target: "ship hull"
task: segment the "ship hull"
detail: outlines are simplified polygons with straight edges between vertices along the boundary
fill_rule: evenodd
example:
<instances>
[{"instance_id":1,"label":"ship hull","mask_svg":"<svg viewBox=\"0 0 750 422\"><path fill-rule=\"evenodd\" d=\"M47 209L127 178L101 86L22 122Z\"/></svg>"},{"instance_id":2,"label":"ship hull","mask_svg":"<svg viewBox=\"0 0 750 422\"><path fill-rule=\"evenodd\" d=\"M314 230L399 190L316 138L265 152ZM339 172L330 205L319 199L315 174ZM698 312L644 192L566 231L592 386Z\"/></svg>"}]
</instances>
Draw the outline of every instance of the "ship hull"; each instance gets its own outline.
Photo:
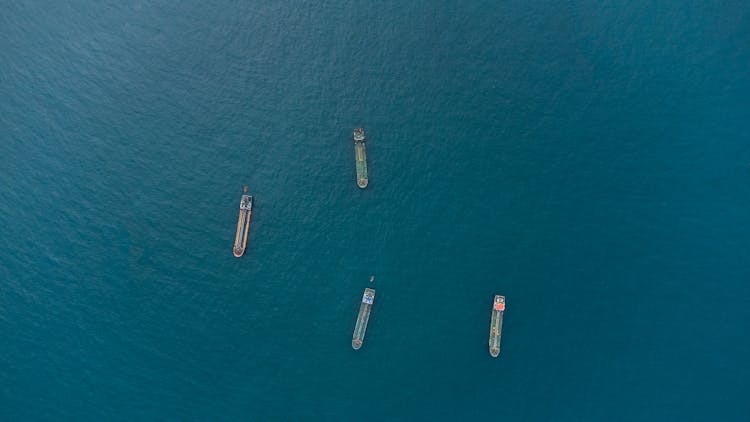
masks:
<instances>
[{"instance_id":1,"label":"ship hull","mask_svg":"<svg viewBox=\"0 0 750 422\"><path fill-rule=\"evenodd\" d=\"M352 347L355 351L362 347L365 335L371 312L371 308L374 301L375 291L374 289L366 288L359 311L352 338Z\"/></svg>"}]
</instances>

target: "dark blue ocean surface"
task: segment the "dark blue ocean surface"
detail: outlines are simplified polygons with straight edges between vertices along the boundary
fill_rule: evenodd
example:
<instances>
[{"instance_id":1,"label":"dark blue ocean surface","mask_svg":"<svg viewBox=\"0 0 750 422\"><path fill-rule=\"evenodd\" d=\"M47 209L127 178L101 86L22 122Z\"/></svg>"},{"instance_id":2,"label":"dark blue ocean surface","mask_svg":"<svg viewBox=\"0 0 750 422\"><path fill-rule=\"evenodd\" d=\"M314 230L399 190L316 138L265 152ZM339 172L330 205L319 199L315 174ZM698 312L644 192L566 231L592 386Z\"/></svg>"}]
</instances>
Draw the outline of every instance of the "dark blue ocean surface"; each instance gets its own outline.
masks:
<instances>
[{"instance_id":1,"label":"dark blue ocean surface","mask_svg":"<svg viewBox=\"0 0 750 422\"><path fill-rule=\"evenodd\" d=\"M748 420L750 382L750 10L746 1L382 2L74 1L5 1L0 11L0 420L494 420L513 421ZM249 185L257 200L246 256L236 260L231 252L242 186ZM372 273L377 295L364 347L356 352L349 346L359 301ZM486 350L491 298L497 292L508 300L500 358L492 359ZM351 129L361 125L367 129L370 187L356 188Z\"/></svg>"}]
</instances>

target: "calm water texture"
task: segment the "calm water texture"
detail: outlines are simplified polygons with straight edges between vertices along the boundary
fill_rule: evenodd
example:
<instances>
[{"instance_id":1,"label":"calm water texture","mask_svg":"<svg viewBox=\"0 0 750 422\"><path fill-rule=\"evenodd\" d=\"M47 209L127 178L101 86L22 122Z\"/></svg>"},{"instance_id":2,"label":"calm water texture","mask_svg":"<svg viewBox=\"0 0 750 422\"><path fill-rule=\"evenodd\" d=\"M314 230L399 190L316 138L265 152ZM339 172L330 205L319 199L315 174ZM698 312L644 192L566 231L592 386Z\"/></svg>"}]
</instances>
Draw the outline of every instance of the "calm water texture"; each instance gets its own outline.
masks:
<instances>
[{"instance_id":1,"label":"calm water texture","mask_svg":"<svg viewBox=\"0 0 750 422\"><path fill-rule=\"evenodd\" d=\"M80 1L3 2L0 11L0 420L478 420L483 417L508 421L747 420L750 410L750 258L750 9L745 1L396 2ZM240 193L247 183L257 200L246 257L235 259L231 252ZM378 294L363 349L355 353L349 345L361 294L373 273ZM490 298L499 292L508 299L501 357L491 360L487 351ZM371 180L366 191L356 188L351 129L366 127Z\"/></svg>"}]
</instances>

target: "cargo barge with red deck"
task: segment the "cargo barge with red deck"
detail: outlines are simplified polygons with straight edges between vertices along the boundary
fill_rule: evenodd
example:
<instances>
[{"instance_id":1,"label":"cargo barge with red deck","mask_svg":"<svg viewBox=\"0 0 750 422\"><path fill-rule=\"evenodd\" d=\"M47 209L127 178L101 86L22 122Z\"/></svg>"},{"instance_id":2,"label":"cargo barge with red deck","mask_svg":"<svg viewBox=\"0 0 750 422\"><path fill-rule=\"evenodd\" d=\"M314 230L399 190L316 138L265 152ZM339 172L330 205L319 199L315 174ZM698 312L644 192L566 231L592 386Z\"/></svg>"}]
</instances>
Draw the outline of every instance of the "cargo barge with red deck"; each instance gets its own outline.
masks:
<instances>
[{"instance_id":1,"label":"cargo barge with red deck","mask_svg":"<svg viewBox=\"0 0 750 422\"><path fill-rule=\"evenodd\" d=\"M505 297L500 295L495 295L493 305L491 318L489 342L489 351L492 357L496 357L499 355L503 321L503 317L505 306Z\"/></svg>"}]
</instances>

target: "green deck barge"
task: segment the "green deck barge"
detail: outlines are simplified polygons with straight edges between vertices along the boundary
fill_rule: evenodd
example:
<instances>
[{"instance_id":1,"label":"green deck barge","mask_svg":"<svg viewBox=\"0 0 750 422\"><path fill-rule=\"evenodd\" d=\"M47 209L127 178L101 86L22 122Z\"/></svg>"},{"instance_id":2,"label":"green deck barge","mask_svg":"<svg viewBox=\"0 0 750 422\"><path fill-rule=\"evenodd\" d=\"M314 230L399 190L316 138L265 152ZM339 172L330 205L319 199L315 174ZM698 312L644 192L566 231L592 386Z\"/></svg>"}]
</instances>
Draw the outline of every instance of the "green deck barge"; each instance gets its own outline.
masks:
<instances>
[{"instance_id":1,"label":"green deck barge","mask_svg":"<svg viewBox=\"0 0 750 422\"><path fill-rule=\"evenodd\" d=\"M363 128L356 128L353 135L355 148L355 158L357 178L357 183L360 188L365 188L368 184L368 177L366 155L366 148L365 146L366 140Z\"/></svg>"}]
</instances>

